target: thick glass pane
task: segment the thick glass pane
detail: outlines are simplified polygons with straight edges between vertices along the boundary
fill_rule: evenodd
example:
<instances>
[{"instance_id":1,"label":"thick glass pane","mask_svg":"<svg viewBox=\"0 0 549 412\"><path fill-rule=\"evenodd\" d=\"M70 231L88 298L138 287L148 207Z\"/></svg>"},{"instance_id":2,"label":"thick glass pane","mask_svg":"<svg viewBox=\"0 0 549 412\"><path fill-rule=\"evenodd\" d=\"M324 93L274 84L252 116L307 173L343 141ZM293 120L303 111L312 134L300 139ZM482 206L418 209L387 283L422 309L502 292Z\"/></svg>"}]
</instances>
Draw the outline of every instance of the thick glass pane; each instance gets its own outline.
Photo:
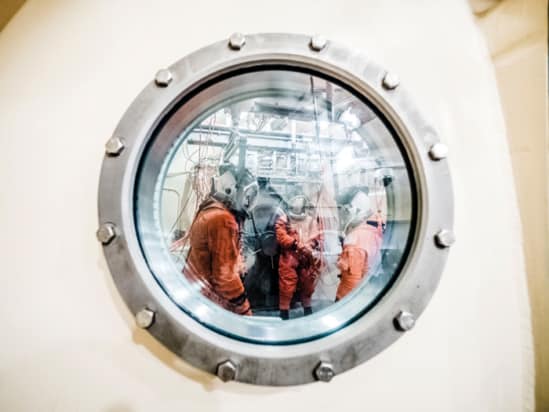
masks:
<instances>
[{"instance_id":1,"label":"thick glass pane","mask_svg":"<svg viewBox=\"0 0 549 412\"><path fill-rule=\"evenodd\" d=\"M411 233L413 212L411 181L406 162L391 132L369 104L335 82L305 73L282 70L269 70L242 74L220 81L200 92L176 110L159 133L144 158L136 198L138 231L149 266L166 293L184 310L200 321L217 330L244 339L265 342L301 341L330 333L350 322L370 308L389 286L400 268Z\"/></svg>"}]
</instances>

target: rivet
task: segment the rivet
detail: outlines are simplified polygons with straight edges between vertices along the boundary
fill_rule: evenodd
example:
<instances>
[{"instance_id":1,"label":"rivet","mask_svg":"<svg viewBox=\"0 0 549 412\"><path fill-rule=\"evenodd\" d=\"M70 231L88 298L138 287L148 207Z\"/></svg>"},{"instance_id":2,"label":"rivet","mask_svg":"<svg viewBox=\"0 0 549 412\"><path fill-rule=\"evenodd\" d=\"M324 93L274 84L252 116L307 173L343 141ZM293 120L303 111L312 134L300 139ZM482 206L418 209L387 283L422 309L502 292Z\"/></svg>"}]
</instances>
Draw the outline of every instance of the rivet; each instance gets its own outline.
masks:
<instances>
[{"instance_id":1,"label":"rivet","mask_svg":"<svg viewBox=\"0 0 549 412\"><path fill-rule=\"evenodd\" d=\"M155 316L155 312L149 309L145 308L141 309L136 315L136 323L139 328L146 329L150 327L153 324Z\"/></svg>"},{"instance_id":2,"label":"rivet","mask_svg":"<svg viewBox=\"0 0 549 412\"><path fill-rule=\"evenodd\" d=\"M229 47L234 50L239 50L243 47L245 46L246 40L245 36L241 33L236 32L232 34L229 39Z\"/></svg>"},{"instance_id":3,"label":"rivet","mask_svg":"<svg viewBox=\"0 0 549 412\"><path fill-rule=\"evenodd\" d=\"M105 151L107 155L112 156L118 156L123 150L125 146L123 139L119 137L113 136L106 142L105 147Z\"/></svg>"},{"instance_id":4,"label":"rivet","mask_svg":"<svg viewBox=\"0 0 549 412\"><path fill-rule=\"evenodd\" d=\"M225 361L218 364L216 374L223 382L227 382L236 379L237 367L230 359Z\"/></svg>"},{"instance_id":5,"label":"rivet","mask_svg":"<svg viewBox=\"0 0 549 412\"><path fill-rule=\"evenodd\" d=\"M334 369L332 364L327 362L321 361L317 366L314 371L314 376L315 376L317 380L324 382L329 382L335 375Z\"/></svg>"},{"instance_id":6,"label":"rivet","mask_svg":"<svg viewBox=\"0 0 549 412\"><path fill-rule=\"evenodd\" d=\"M392 90L399 86L400 82L400 81L399 77L395 74L390 72L387 72L383 78L382 83L383 87L388 90Z\"/></svg>"},{"instance_id":7,"label":"rivet","mask_svg":"<svg viewBox=\"0 0 549 412\"><path fill-rule=\"evenodd\" d=\"M155 78L155 82L157 86L162 87L167 87L173 79L173 76L170 70L166 69L161 69L156 73Z\"/></svg>"},{"instance_id":8,"label":"rivet","mask_svg":"<svg viewBox=\"0 0 549 412\"><path fill-rule=\"evenodd\" d=\"M450 230L443 229L438 232L435 236L435 242L438 247L443 248L447 248L451 246L455 243L456 237L455 239L455 234Z\"/></svg>"},{"instance_id":9,"label":"rivet","mask_svg":"<svg viewBox=\"0 0 549 412\"><path fill-rule=\"evenodd\" d=\"M99 241L103 244L105 244L105 245L109 243L115 238L116 234L116 229L114 225L110 223L106 223L101 225L100 226L96 232L96 236Z\"/></svg>"},{"instance_id":10,"label":"rivet","mask_svg":"<svg viewBox=\"0 0 549 412\"><path fill-rule=\"evenodd\" d=\"M394 318L395 325L399 330L404 331L408 331L412 329L414 327L415 323L415 318L413 314L409 312L405 311L400 311L398 315Z\"/></svg>"},{"instance_id":11,"label":"rivet","mask_svg":"<svg viewBox=\"0 0 549 412\"><path fill-rule=\"evenodd\" d=\"M448 148L445 144L441 143L434 143L429 150L429 155L432 160L436 161L441 160L447 157L448 153Z\"/></svg>"},{"instance_id":12,"label":"rivet","mask_svg":"<svg viewBox=\"0 0 549 412\"><path fill-rule=\"evenodd\" d=\"M328 41L327 40L324 36L320 35L314 35L311 39L309 45L311 49L318 52L322 50L326 47Z\"/></svg>"}]
</instances>

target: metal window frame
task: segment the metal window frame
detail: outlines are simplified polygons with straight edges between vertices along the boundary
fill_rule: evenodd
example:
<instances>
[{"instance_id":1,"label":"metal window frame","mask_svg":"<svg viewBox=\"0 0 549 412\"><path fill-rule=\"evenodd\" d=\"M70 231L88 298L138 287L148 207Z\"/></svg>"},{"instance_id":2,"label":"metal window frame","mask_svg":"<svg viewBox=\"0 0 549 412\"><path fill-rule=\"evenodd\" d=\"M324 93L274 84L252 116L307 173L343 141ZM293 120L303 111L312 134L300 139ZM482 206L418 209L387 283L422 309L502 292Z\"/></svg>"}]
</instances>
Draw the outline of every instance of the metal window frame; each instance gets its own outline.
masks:
<instances>
[{"instance_id":1,"label":"metal window frame","mask_svg":"<svg viewBox=\"0 0 549 412\"><path fill-rule=\"evenodd\" d=\"M116 286L131 311L135 314L137 325L146 329L170 350L194 366L217 375L223 380L233 380L262 385L297 385L317 380L324 381L367 360L388 346L411 328L428 303L438 283L453 239L453 196L446 147L440 143L435 130L421 114L399 83L398 77L380 67L363 54L321 37L290 34L234 34L230 38L192 53L168 68L159 71L154 79L140 94L127 110L106 146L99 187L99 227L97 234ZM141 157L155 130L174 106L199 86L226 73L265 64L279 64L313 70L335 79L370 101L384 116L394 130L409 160L416 185L417 221L412 245L401 272L391 288L369 312L344 328L327 336L299 344L263 345L237 340L217 333L198 322L179 308L160 287L149 270L139 244L134 219L134 189Z\"/></svg>"}]
</instances>

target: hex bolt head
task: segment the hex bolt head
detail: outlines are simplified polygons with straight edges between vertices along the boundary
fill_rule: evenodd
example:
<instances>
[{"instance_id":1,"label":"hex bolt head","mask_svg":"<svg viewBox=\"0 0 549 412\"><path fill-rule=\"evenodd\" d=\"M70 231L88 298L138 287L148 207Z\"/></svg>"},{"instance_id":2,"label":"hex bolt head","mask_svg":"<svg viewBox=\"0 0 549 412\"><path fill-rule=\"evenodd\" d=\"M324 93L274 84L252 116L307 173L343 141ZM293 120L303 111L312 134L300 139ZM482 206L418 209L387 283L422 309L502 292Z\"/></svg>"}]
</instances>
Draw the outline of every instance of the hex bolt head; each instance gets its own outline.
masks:
<instances>
[{"instance_id":1,"label":"hex bolt head","mask_svg":"<svg viewBox=\"0 0 549 412\"><path fill-rule=\"evenodd\" d=\"M382 82L382 86L387 90L392 90L398 87L400 83L400 79L399 78L396 74L389 72L387 72L383 78Z\"/></svg>"},{"instance_id":2,"label":"hex bolt head","mask_svg":"<svg viewBox=\"0 0 549 412\"><path fill-rule=\"evenodd\" d=\"M237 367L230 359L225 361L218 364L216 374L223 382L227 382L236 379Z\"/></svg>"},{"instance_id":3,"label":"hex bolt head","mask_svg":"<svg viewBox=\"0 0 549 412\"><path fill-rule=\"evenodd\" d=\"M436 161L441 160L447 157L448 153L448 148L445 144L441 143L434 143L429 150L429 155L432 160Z\"/></svg>"},{"instance_id":4,"label":"hex bolt head","mask_svg":"<svg viewBox=\"0 0 549 412\"><path fill-rule=\"evenodd\" d=\"M155 78L155 84L159 87L166 87L170 84L173 79L173 76L171 71L167 69L161 69L156 73Z\"/></svg>"},{"instance_id":5,"label":"hex bolt head","mask_svg":"<svg viewBox=\"0 0 549 412\"><path fill-rule=\"evenodd\" d=\"M408 331L412 329L414 327L415 323L415 318L413 314L409 312L405 311L400 311L398 315L394 318L394 322L397 329L401 331Z\"/></svg>"},{"instance_id":6,"label":"hex bolt head","mask_svg":"<svg viewBox=\"0 0 549 412\"><path fill-rule=\"evenodd\" d=\"M110 223L106 223L101 225L100 226L96 232L96 236L98 240L99 241L103 244L105 245L111 242L116 236L116 230L115 225L114 225Z\"/></svg>"},{"instance_id":7,"label":"hex bolt head","mask_svg":"<svg viewBox=\"0 0 549 412\"><path fill-rule=\"evenodd\" d=\"M317 366L314 371L314 375L317 380L324 382L329 382L335 375L334 369L332 364L327 362L321 361Z\"/></svg>"},{"instance_id":8,"label":"hex bolt head","mask_svg":"<svg viewBox=\"0 0 549 412\"><path fill-rule=\"evenodd\" d=\"M238 33L233 33L229 38L229 47L234 50L238 50L243 49L241 48L245 46L246 40L245 36L241 33L236 32Z\"/></svg>"},{"instance_id":9,"label":"hex bolt head","mask_svg":"<svg viewBox=\"0 0 549 412\"><path fill-rule=\"evenodd\" d=\"M113 136L106 142L105 147L105 151L107 155L112 156L118 156L123 150L125 146L123 139L119 137Z\"/></svg>"},{"instance_id":10,"label":"hex bolt head","mask_svg":"<svg viewBox=\"0 0 549 412\"><path fill-rule=\"evenodd\" d=\"M326 38L327 37L325 37L321 35L314 35L311 39L309 45L312 50L315 51L319 52L325 48L328 42Z\"/></svg>"},{"instance_id":11,"label":"hex bolt head","mask_svg":"<svg viewBox=\"0 0 549 412\"><path fill-rule=\"evenodd\" d=\"M135 317L137 326L142 329L146 329L150 327L154 322L155 314L155 312L147 308L144 308L138 312Z\"/></svg>"},{"instance_id":12,"label":"hex bolt head","mask_svg":"<svg viewBox=\"0 0 549 412\"><path fill-rule=\"evenodd\" d=\"M455 234L450 230L443 229L438 232L435 236L435 242L438 247L443 248L447 248L453 245L456 241Z\"/></svg>"}]
</instances>

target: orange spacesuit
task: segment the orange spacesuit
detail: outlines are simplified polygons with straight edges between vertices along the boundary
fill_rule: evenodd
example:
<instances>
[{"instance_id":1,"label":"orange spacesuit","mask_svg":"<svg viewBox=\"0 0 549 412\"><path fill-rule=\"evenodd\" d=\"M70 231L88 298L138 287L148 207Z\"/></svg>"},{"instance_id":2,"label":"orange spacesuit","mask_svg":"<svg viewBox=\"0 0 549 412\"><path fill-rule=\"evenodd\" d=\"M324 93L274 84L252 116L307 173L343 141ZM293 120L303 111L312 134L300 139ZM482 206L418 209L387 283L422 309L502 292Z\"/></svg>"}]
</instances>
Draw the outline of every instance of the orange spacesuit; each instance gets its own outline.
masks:
<instances>
[{"instance_id":1,"label":"orange spacesuit","mask_svg":"<svg viewBox=\"0 0 549 412\"><path fill-rule=\"evenodd\" d=\"M279 307L282 319L288 319L290 304L294 294L299 285L300 296L305 315L312 313L311 304L311 298L314 291L316 281L320 268L320 260L314 257L314 251L319 249L321 238L319 226L315 219L303 213L300 217L290 214L290 217L283 215L277 219L275 226L276 239L281 247L281 253L279 261Z\"/></svg>"},{"instance_id":2,"label":"orange spacesuit","mask_svg":"<svg viewBox=\"0 0 549 412\"><path fill-rule=\"evenodd\" d=\"M184 272L191 280L200 282L203 286L202 293L213 301L225 308L235 313L245 315L252 315L251 310L240 275L242 271L242 258L240 252L239 227L236 219L224 204L210 197L202 204L190 229L189 238L190 248L185 267Z\"/></svg>"},{"instance_id":3,"label":"orange spacesuit","mask_svg":"<svg viewBox=\"0 0 549 412\"><path fill-rule=\"evenodd\" d=\"M368 273L374 262L379 260L383 234L382 229L382 223L379 218L373 225L363 220L349 230L345 238L342 252L338 260L337 265L341 272L341 279L336 294L336 300L340 300L354 289Z\"/></svg>"}]
</instances>

